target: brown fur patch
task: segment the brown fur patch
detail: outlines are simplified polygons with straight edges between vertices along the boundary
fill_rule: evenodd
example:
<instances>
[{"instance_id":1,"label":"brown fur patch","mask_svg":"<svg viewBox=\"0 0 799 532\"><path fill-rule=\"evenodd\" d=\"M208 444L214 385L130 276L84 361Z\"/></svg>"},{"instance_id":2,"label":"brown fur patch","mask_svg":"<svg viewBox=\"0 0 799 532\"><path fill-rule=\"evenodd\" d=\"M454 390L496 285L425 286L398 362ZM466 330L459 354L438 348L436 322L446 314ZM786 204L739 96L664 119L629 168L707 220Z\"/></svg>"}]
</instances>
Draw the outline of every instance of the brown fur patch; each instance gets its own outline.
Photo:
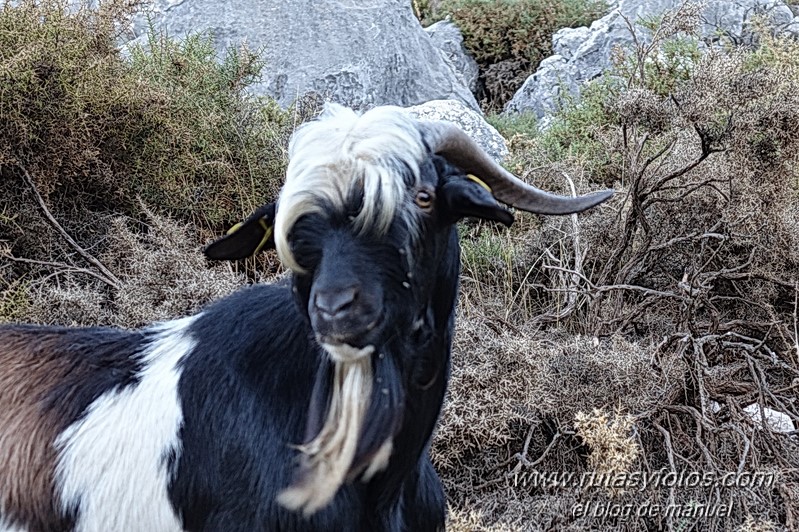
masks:
<instances>
[{"instance_id":1,"label":"brown fur patch","mask_svg":"<svg viewBox=\"0 0 799 532\"><path fill-rule=\"evenodd\" d=\"M0 465L0 511L9 522L23 524L30 530L63 530L71 527L70 520L60 516L54 497L54 473L56 454L53 444L56 437L69 421L61 418L56 411L45 408L43 403L55 384L61 381L70 370L69 358L57 356L63 342L62 335L55 334L44 328L14 327L0 327Z\"/></svg>"}]
</instances>

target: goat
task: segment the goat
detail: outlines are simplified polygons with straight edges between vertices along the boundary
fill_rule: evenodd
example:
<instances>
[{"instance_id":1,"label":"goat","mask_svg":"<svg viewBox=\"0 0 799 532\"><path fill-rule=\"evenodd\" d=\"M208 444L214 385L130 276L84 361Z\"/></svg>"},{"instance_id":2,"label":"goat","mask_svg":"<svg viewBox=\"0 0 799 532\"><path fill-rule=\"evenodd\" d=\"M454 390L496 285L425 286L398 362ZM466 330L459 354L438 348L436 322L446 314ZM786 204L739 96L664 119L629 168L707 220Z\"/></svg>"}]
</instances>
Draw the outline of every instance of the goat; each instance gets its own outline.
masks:
<instances>
[{"instance_id":1,"label":"goat","mask_svg":"<svg viewBox=\"0 0 799 532\"><path fill-rule=\"evenodd\" d=\"M239 259L271 246L293 273L289 281L246 287L193 315L135 330L17 325L0 326L0 530L163 531L181 530L424 531L444 528L446 508L442 486L427 452L447 386L460 264L456 222L467 216L511 224L515 218L499 201L533 213L562 214L582 211L610 198L612 190L575 198L550 195L519 180L488 157L473 141L451 123L415 121L400 108L378 107L361 115L331 104L319 119L300 127L291 138L286 180L276 203L266 205L204 250L209 259Z\"/></svg>"}]
</instances>

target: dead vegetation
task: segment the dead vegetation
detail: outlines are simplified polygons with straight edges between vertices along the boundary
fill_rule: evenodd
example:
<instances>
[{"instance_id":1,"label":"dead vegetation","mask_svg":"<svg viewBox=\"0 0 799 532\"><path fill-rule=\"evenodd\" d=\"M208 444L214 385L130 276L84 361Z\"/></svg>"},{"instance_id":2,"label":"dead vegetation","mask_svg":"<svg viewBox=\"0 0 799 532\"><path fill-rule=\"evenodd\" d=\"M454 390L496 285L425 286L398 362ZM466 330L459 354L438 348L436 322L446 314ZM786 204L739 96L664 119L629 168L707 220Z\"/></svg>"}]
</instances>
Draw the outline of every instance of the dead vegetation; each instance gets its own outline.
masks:
<instances>
[{"instance_id":1,"label":"dead vegetation","mask_svg":"<svg viewBox=\"0 0 799 532\"><path fill-rule=\"evenodd\" d=\"M696 57L684 24L674 21L678 13L650 23L652 40L641 39L633 50L618 50L616 71L584 94L586 99L567 110L543 136L514 137L517 169L545 188L583 192L591 175L620 191L609 205L579 217L547 218L533 236L514 231L501 235L482 228L472 229L504 251L497 279L476 268L478 261L465 262L465 291L478 290L481 297L465 298L464 314L488 324L457 351L451 397L434 456L448 473L446 477L457 509L480 509L483 524L508 523L525 530L650 529L747 530L799 527L799 356L796 313L799 272L796 213L799 202L799 113L799 44L763 33L758 50L717 49ZM773 481L757 485L662 486L618 491L582 485L533 482L552 473L596 474L611 471L626 472L765 475ZM793 427L779 429L765 419L766 408L786 415ZM654 507L676 511L637 515L637 509ZM627 371L617 366L631 354L637 363ZM669 68L668 61L690 64L688 71ZM600 350L595 364L585 354ZM448 432L466 426L466 433Z\"/></svg>"},{"instance_id":2,"label":"dead vegetation","mask_svg":"<svg viewBox=\"0 0 799 532\"><path fill-rule=\"evenodd\" d=\"M110 325L128 328L139 327L154 321L183 316L196 311L209 302L232 292L246 281L243 274L235 273L228 264L209 268L200 252L200 247L186 227L151 213L145 222L136 222L124 217L115 217L108 220L109 230L100 260L115 279L113 286L99 275L85 275L84 269L67 264L48 263L32 265L40 268L38 275L30 274L31 280L25 282L24 320L39 323L71 325ZM3 293L2 301L17 297L18 285Z\"/></svg>"}]
</instances>

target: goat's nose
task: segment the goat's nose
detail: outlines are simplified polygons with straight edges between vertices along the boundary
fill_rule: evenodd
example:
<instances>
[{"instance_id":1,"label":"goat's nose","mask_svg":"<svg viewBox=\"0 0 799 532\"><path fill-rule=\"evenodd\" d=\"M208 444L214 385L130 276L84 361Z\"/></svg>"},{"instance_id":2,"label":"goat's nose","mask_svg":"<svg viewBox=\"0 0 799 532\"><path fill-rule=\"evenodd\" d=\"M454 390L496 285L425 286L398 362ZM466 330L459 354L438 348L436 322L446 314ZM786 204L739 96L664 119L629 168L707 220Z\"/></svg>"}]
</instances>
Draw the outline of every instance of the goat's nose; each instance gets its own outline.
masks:
<instances>
[{"instance_id":1,"label":"goat's nose","mask_svg":"<svg viewBox=\"0 0 799 532\"><path fill-rule=\"evenodd\" d=\"M357 299L359 294L359 288L355 286L340 289L321 291L316 293L314 299L314 304L317 310L323 313L327 319L336 318L344 315L351 310Z\"/></svg>"}]
</instances>

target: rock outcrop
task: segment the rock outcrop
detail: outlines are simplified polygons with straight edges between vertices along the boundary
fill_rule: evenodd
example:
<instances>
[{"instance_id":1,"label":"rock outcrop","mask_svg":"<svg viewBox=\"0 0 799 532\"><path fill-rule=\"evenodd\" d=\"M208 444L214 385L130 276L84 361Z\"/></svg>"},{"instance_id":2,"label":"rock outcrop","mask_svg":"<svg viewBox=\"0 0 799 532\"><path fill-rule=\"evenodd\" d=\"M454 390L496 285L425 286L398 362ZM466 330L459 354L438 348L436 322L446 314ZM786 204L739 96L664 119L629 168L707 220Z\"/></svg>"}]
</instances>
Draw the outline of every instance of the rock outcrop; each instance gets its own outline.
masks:
<instances>
[{"instance_id":1,"label":"rock outcrop","mask_svg":"<svg viewBox=\"0 0 799 532\"><path fill-rule=\"evenodd\" d=\"M479 108L473 96L417 21L407 0L297 0L289 2L281 0L233 0L221 4L214 0L162 0L154 6L151 20L154 27L176 37L196 32L211 34L221 55L225 49L246 43L250 49L259 51L266 64L262 82L252 86L255 92L272 96L285 107L303 94L314 91L331 100L356 109L385 104L407 106L437 99L455 99L474 109ZM133 28L141 33L145 26L141 21Z\"/></svg>"},{"instance_id":2,"label":"rock outcrop","mask_svg":"<svg viewBox=\"0 0 799 532\"><path fill-rule=\"evenodd\" d=\"M418 119L433 120L443 120L452 122L459 126L465 132L495 160L500 161L509 153L504 139L495 128L485 121L482 114L471 109L459 102L451 100L438 100L407 108L409 112Z\"/></svg>"},{"instance_id":3,"label":"rock outcrop","mask_svg":"<svg viewBox=\"0 0 799 532\"><path fill-rule=\"evenodd\" d=\"M445 58L466 87L474 94L477 89L479 68L476 62L468 53L463 44L463 37L459 28L449 20L441 20L424 29L432 40L435 46L441 50Z\"/></svg>"},{"instance_id":4,"label":"rock outcrop","mask_svg":"<svg viewBox=\"0 0 799 532\"><path fill-rule=\"evenodd\" d=\"M634 23L640 19L660 15L683 4L683 0L620 0L608 15L594 22L590 27L568 28L558 31L553 37L553 55L543 60L535 73L527 79L504 109L508 113L531 112L546 122L546 116L556 110L565 92L577 96L580 85L599 76L610 67L612 50L617 46L631 46L633 41L627 21ZM710 0L705 6L700 17L701 22L700 37L707 46L713 46L723 41L735 44L746 44L752 41L751 21L754 15L765 16L775 32L799 35L799 19L784 2L777 0Z\"/></svg>"}]
</instances>

